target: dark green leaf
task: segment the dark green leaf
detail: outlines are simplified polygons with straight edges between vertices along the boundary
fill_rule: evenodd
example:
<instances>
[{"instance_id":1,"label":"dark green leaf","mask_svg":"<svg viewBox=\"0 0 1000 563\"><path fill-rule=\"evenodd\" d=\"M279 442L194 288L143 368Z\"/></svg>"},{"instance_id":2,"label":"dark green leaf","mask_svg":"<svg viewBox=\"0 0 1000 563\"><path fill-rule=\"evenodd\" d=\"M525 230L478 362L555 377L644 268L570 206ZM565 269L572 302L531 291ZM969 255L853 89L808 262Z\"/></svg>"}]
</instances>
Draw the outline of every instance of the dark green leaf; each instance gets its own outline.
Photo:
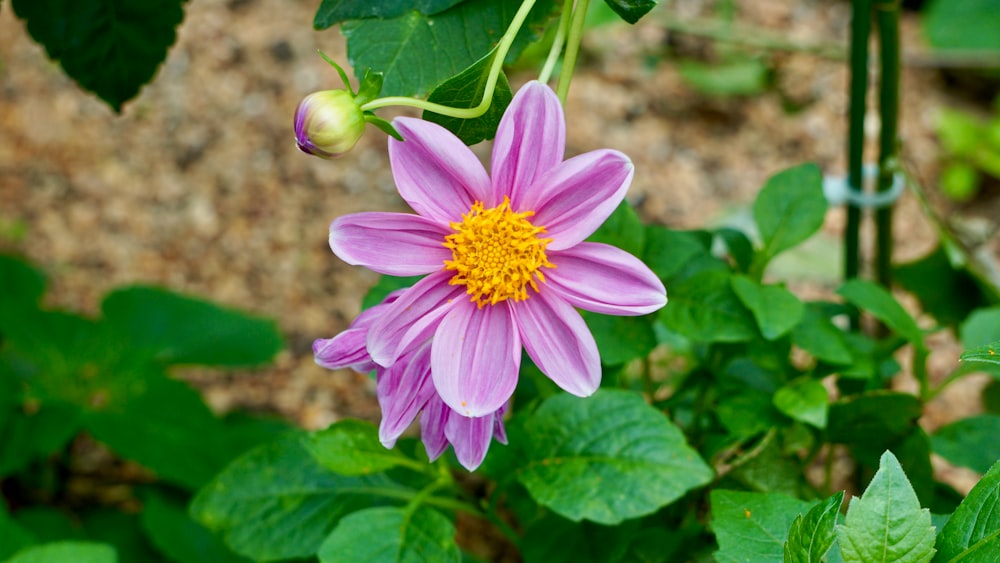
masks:
<instances>
[{"instance_id":1,"label":"dark green leaf","mask_svg":"<svg viewBox=\"0 0 1000 563\"><path fill-rule=\"evenodd\" d=\"M763 432L782 423L782 418L773 405L771 394L748 389L742 389L741 393L720 399L714 412L729 433L737 437L748 438Z\"/></svg>"},{"instance_id":2,"label":"dark green leaf","mask_svg":"<svg viewBox=\"0 0 1000 563\"><path fill-rule=\"evenodd\" d=\"M913 318L903 308L887 290L876 284L867 280L853 279L843 284L837 292L849 302L864 310L868 311L896 333L917 347L924 347L923 334Z\"/></svg>"},{"instance_id":3,"label":"dark green leaf","mask_svg":"<svg viewBox=\"0 0 1000 563\"><path fill-rule=\"evenodd\" d=\"M638 20L646 14L656 6L658 0L605 0L606 4L625 21L631 24L635 24Z\"/></svg>"},{"instance_id":4,"label":"dark green leaf","mask_svg":"<svg viewBox=\"0 0 1000 563\"><path fill-rule=\"evenodd\" d=\"M939 49L963 49L1000 51L1000 35L996 31L1000 26L1000 12L997 8L996 0L932 0L924 9L923 27L930 44Z\"/></svg>"},{"instance_id":5,"label":"dark green leaf","mask_svg":"<svg viewBox=\"0 0 1000 563\"><path fill-rule=\"evenodd\" d=\"M785 334L798 324L804 315L804 305L796 296L782 286L772 285L763 285L746 276L737 275L732 277L732 286L740 300L753 314L764 337L769 340L773 340Z\"/></svg>"},{"instance_id":6,"label":"dark green leaf","mask_svg":"<svg viewBox=\"0 0 1000 563\"><path fill-rule=\"evenodd\" d=\"M360 510L345 516L321 545L318 556L321 563L354 563L364 561L427 562L457 562L461 560L461 554L454 540L455 529L450 520L431 508L421 507L412 512L402 508L383 507Z\"/></svg>"},{"instance_id":7,"label":"dark green leaf","mask_svg":"<svg viewBox=\"0 0 1000 563\"><path fill-rule=\"evenodd\" d=\"M392 18L403 14L409 11L416 11L425 15L432 15L447 9L466 0L384 0L380 1L364 0L322 0L320 5L315 15L313 24L315 29L322 30L347 20L374 18Z\"/></svg>"},{"instance_id":8,"label":"dark green leaf","mask_svg":"<svg viewBox=\"0 0 1000 563\"><path fill-rule=\"evenodd\" d=\"M930 561L934 554L935 533L929 511L920 507L920 503L899 463L891 453L887 452L881 458L879 469L861 498L852 498L843 525L837 526L837 538L845 563L870 563L874 562L895 563L921 563Z\"/></svg>"},{"instance_id":9,"label":"dark green leaf","mask_svg":"<svg viewBox=\"0 0 1000 563\"><path fill-rule=\"evenodd\" d=\"M756 326L752 315L741 302L733 290L730 281L731 276L725 272L713 271L705 271L686 279L670 288L669 301L659 314L662 321L666 327L694 340L709 342L736 342L750 340L757 336Z\"/></svg>"},{"instance_id":10,"label":"dark green leaf","mask_svg":"<svg viewBox=\"0 0 1000 563\"><path fill-rule=\"evenodd\" d=\"M844 333L837 326L814 305L810 304L806 306L802 320L792 331L792 342L820 360L834 364L850 364L853 358L850 350L844 340Z\"/></svg>"},{"instance_id":11,"label":"dark green leaf","mask_svg":"<svg viewBox=\"0 0 1000 563\"><path fill-rule=\"evenodd\" d=\"M405 463L409 460L396 449L386 449L379 441L377 428L369 422L351 419L346 419L336 423L325 430L312 433L305 439L304 445L318 463L328 469L342 475L361 475L382 472L401 463Z\"/></svg>"},{"instance_id":12,"label":"dark green leaf","mask_svg":"<svg viewBox=\"0 0 1000 563\"><path fill-rule=\"evenodd\" d=\"M693 60L681 60L678 69L681 76L687 84L702 93L713 96L730 96L758 94L767 88L770 71L767 65L761 59L740 59L726 62L716 63L709 65Z\"/></svg>"},{"instance_id":13,"label":"dark green leaf","mask_svg":"<svg viewBox=\"0 0 1000 563\"><path fill-rule=\"evenodd\" d=\"M114 291L103 300L102 308L107 324L123 339L127 339L133 349L138 349L167 364L191 364L233 366L260 364L271 360L282 347L282 339L275 322L250 316L237 310L221 307L210 302L173 293L159 288L137 286Z\"/></svg>"},{"instance_id":14,"label":"dark green leaf","mask_svg":"<svg viewBox=\"0 0 1000 563\"><path fill-rule=\"evenodd\" d=\"M24 468L37 458L47 456L62 448L79 429L79 411L73 406L57 402L50 403L29 403L23 407L19 405L12 406L0 405L0 477L7 475Z\"/></svg>"},{"instance_id":15,"label":"dark green leaf","mask_svg":"<svg viewBox=\"0 0 1000 563\"><path fill-rule=\"evenodd\" d=\"M485 140L493 139L500 121L513 96L505 75L500 71L491 100L490 106L482 116L469 119L455 118L424 110L423 115L424 119L441 125L451 131L467 145L473 145ZM455 108L473 108L479 105L483 97L496 50L494 50L465 70L436 87L428 97L428 101Z\"/></svg>"},{"instance_id":16,"label":"dark green leaf","mask_svg":"<svg viewBox=\"0 0 1000 563\"><path fill-rule=\"evenodd\" d=\"M367 309L382 302L389 294L396 290L410 287L422 278L421 276L405 277L398 277L382 275L376 284L370 288L364 297L361 305L362 309Z\"/></svg>"},{"instance_id":17,"label":"dark green leaf","mask_svg":"<svg viewBox=\"0 0 1000 563\"><path fill-rule=\"evenodd\" d=\"M715 231L725 244L728 250L729 255L735 264L737 271L744 272L748 272L752 264L754 253L753 245L747 235L741 231L730 228L722 228Z\"/></svg>"},{"instance_id":18,"label":"dark green leaf","mask_svg":"<svg viewBox=\"0 0 1000 563\"><path fill-rule=\"evenodd\" d=\"M985 473L1000 457L1000 415L981 415L962 419L942 427L930 438L934 452L954 464L970 468L980 473Z\"/></svg>"},{"instance_id":19,"label":"dark green leaf","mask_svg":"<svg viewBox=\"0 0 1000 563\"><path fill-rule=\"evenodd\" d=\"M770 562L782 562L785 542L791 525L797 516L808 511L811 504L779 493L755 493L714 489L710 495L712 521L711 525L720 548L715 557L719 563Z\"/></svg>"},{"instance_id":20,"label":"dark green leaf","mask_svg":"<svg viewBox=\"0 0 1000 563\"><path fill-rule=\"evenodd\" d=\"M964 361L974 363L982 363L1000 365L1000 341L999 341L963 352L960 357L960 361Z\"/></svg>"},{"instance_id":21,"label":"dark green leaf","mask_svg":"<svg viewBox=\"0 0 1000 563\"><path fill-rule=\"evenodd\" d=\"M844 495L842 490L811 509L804 516L800 515L794 520L788 533L788 538L784 547L784 563L822 563L835 538L835 527Z\"/></svg>"},{"instance_id":22,"label":"dark green leaf","mask_svg":"<svg viewBox=\"0 0 1000 563\"><path fill-rule=\"evenodd\" d=\"M975 280L965 269L954 269L942 246L938 246L934 251L919 259L896 267L892 276L901 286L915 295L919 300L924 311L934 316L940 324L956 327L977 307L981 305L984 299Z\"/></svg>"},{"instance_id":23,"label":"dark green leaf","mask_svg":"<svg viewBox=\"0 0 1000 563\"><path fill-rule=\"evenodd\" d=\"M645 242L645 227L632 207L627 201L623 201L608 218L587 240L593 242L606 243L617 247L636 256L642 256Z\"/></svg>"},{"instance_id":24,"label":"dark green leaf","mask_svg":"<svg viewBox=\"0 0 1000 563\"><path fill-rule=\"evenodd\" d=\"M141 87L151 80L175 39L175 28L183 19L182 0L120 0L113 2L105 0L13 0L13 7L17 16L25 21L28 31L35 41L44 46L50 58L59 62L67 75L74 79L81 87L96 94L117 112L121 111L122 104L137 95Z\"/></svg>"},{"instance_id":25,"label":"dark green leaf","mask_svg":"<svg viewBox=\"0 0 1000 563\"><path fill-rule=\"evenodd\" d=\"M140 525L138 516L109 508L97 508L85 512L82 516L82 523L87 540L108 544L114 548L121 563L168 563L155 550L148 540Z\"/></svg>"},{"instance_id":26,"label":"dark green leaf","mask_svg":"<svg viewBox=\"0 0 1000 563\"><path fill-rule=\"evenodd\" d=\"M11 556L22 549L38 543L38 539L30 532L15 522L8 514L6 508L2 502L0 502L0 560L5 561Z\"/></svg>"},{"instance_id":27,"label":"dark green leaf","mask_svg":"<svg viewBox=\"0 0 1000 563\"><path fill-rule=\"evenodd\" d=\"M614 524L652 512L672 502L688 491L709 482L713 472L686 443L682 434L663 414L645 403L639 395L621 391L602 390L585 400L562 393L549 399L525 422L528 450L523 465L518 471L518 478L537 502L574 521L585 519L604 524Z\"/></svg>"},{"instance_id":28,"label":"dark green leaf","mask_svg":"<svg viewBox=\"0 0 1000 563\"><path fill-rule=\"evenodd\" d=\"M967 349L975 348L1000 341L1000 305L988 308L978 309L969 316L961 326L960 335L963 346Z\"/></svg>"},{"instance_id":29,"label":"dark green leaf","mask_svg":"<svg viewBox=\"0 0 1000 563\"><path fill-rule=\"evenodd\" d=\"M37 505L19 509L14 516L16 523L30 533L41 543L46 543L65 540L84 540L88 539L77 518L71 518L67 512L49 506Z\"/></svg>"},{"instance_id":30,"label":"dark green leaf","mask_svg":"<svg viewBox=\"0 0 1000 563\"><path fill-rule=\"evenodd\" d=\"M773 399L775 408L790 417L821 429L825 428L827 423L828 395L825 387L817 380L805 378L790 383L776 392Z\"/></svg>"},{"instance_id":31,"label":"dark green leaf","mask_svg":"<svg viewBox=\"0 0 1000 563\"><path fill-rule=\"evenodd\" d=\"M602 363L606 365L616 365L625 363L634 359L647 356L657 344L655 335L649 317L629 317L604 315L587 312L583 316L597 343Z\"/></svg>"},{"instance_id":32,"label":"dark green leaf","mask_svg":"<svg viewBox=\"0 0 1000 563\"><path fill-rule=\"evenodd\" d=\"M234 554L225 547L219 539L189 516L184 503L161 492L150 489L143 496L143 510L141 514L141 524L152 543L164 554L177 563L232 563L247 562L247 559Z\"/></svg>"},{"instance_id":33,"label":"dark green leaf","mask_svg":"<svg viewBox=\"0 0 1000 563\"><path fill-rule=\"evenodd\" d=\"M934 563L956 562L961 561L965 563L994 563L1000 559L1000 463L996 463L973 488L965 500L960 504L939 534L937 544L938 552Z\"/></svg>"},{"instance_id":34,"label":"dark green leaf","mask_svg":"<svg viewBox=\"0 0 1000 563\"><path fill-rule=\"evenodd\" d=\"M26 262L12 256L0 254L0 315L14 307L37 307L39 301L45 290L46 282L44 274Z\"/></svg>"},{"instance_id":35,"label":"dark green leaf","mask_svg":"<svg viewBox=\"0 0 1000 563\"><path fill-rule=\"evenodd\" d=\"M58 562L75 563L118 563L118 558L114 548L105 544L89 542L60 541L26 548L4 563L54 563Z\"/></svg>"},{"instance_id":36,"label":"dark green leaf","mask_svg":"<svg viewBox=\"0 0 1000 563\"><path fill-rule=\"evenodd\" d=\"M804 241L821 228L827 208L827 201L822 190L822 173L815 164L807 163L780 172L769 179L759 194L753 206L753 215L762 239L763 247L757 257L758 261L755 265L758 272L762 272L772 257Z\"/></svg>"},{"instance_id":37,"label":"dark green leaf","mask_svg":"<svg viewBox=\"0 0 1000 563\"><path fill-rule=\"evenodd\" d=\"M400 498L407 490L388 479L384 474L355 477L342 476L331 472L319 465L302 445L302 435L290 434L273 443L258 447L233 462L195 497L190 510L194 518L211 530L222 534L228 546L236 552L260 561L310 557L316 554L321 544L344 516L358 510L386 503L385 498Z\"/></svg>"},{"instance_id":38,"label":"dark green leaf","mask_svg":"<svg viewBox=\"0 0 1000 563\"><path fill-rule=\"evenodd\" d=\"M804 489L804 481L800 465L791 459L783 452L776 432L770 432L762 438L762 444L758 445L734 462L735 467L726 475L726 479L731 479L752 490L769 493L781 493L792 496L802 496Z\"/></svg>"},{"instance_id":39,"label":"dark green leaf","mask_svg":"<svg viewBox=\"0 0 1000 563\"><path fill-rule=\"evenodd\" d=\"M852 398L838 400L830 405L827 438L830 442L856 444L870 444L873 449L883 450L894 441L901 439L911 432L922 413L922 406L919 400L911 394L886 391L874 391Z\"/></svg>"},{"instance_id":40,"label":"dark green leaf","mask_svg":"<svg viewBox=\"0 0 1000 563\"><path fill-rule=\"evenodd\" d=\"M645 239L645 249L642 255L643 260L657 276L664 280L669 281L682 271L689 262L699 257L709 256L709 249L710 241L704 241L700 239L697 233L689 231L677 231L654 225L646 226Z\"/></svg>"},{"instance_id":41,"label":"dark green leaf","mask_svg":"<svg viewBox=\"0 0 1000 563\"><path fill-rule=\"evenodd\" d=\"M522 544L522 556L527 563L599 563L629 560L623 558L632 532L628 524L616 526L603 526L587 522L574 522L550 513L543 518L537 520L530 525L525 532ZM660 529L660 535L667 535L665 530Z\"/></svg>"}]
</instances>

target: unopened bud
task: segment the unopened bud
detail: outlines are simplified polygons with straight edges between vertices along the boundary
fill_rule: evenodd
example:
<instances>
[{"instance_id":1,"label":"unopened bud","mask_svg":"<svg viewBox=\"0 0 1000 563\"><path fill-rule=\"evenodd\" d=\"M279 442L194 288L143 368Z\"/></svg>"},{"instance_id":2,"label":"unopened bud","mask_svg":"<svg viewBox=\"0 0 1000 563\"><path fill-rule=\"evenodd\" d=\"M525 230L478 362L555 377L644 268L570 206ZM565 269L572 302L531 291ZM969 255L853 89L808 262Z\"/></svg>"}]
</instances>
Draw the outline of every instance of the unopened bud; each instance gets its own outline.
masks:
<instances>
[{"instance_id":1,"label":"unopened bud","mask_svg":"<svg viewBox=\"0 0 1000 563\"><path fill-rule=\"evenodd\" d=\"M350 92L343 90L326 90L311 94L301 101L295 113L295 131L298 148L306 153L324 158L335 158L349 151L357 142L364 133L365 123L364 114Z\"/></svg>"}]
</instances>

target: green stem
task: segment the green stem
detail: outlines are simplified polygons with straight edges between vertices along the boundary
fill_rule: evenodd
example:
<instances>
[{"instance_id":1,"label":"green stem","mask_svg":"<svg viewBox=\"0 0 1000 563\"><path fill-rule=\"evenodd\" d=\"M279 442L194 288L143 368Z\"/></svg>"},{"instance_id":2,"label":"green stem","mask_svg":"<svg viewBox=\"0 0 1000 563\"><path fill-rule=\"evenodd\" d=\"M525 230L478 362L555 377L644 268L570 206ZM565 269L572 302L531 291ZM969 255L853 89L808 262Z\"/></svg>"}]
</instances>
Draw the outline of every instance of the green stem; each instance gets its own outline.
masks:
<instances>
[{"instance_id":1,"label":"green stem","mask_svg":"<svg viewBox=\"0 0 1000 563\"><path fill-rule=\"evenodd\" d=\"M932 393L927 366L927 362L929 354L928 350L923 346L914 345L913 360L913 367L914 377L918 383L918 396L922 402L926 402L930 400Z\"/></svg>"},{"instance_id":2,"label":"green stem","mask_svg":"<svg viewBox=\"0 0 1000 563\"><path fill-rule=\"evenodd\" d=\"M881 119L878 191L887 191L892 187L896 169L895 163L897 152L898 138L900 62L899 19L900 6L898 0L891 0L887 3L879 3L875 5L876 22L879 34L880 48L879 110ZM875 214L876 228L876 276L880 284L887 288L891 287L892 278L891 263L893 245L892 234L893 205L889 205L878 209Z\"/></svg>"},{"instance_id":3,"label":"green stem","mask_svg":"<svg viewBox=\"0 0 1000 563\"><path fill-rule=\"evenodd\" d=\"M482 99L478 105L472 108L456 108L410 97L391 96L374 100L361 106L361 111L370 111L380 108L392 106L404 106L413 107L451 117L463 119L471 119L479 117L486 113L492 102L493 95L502 67L512 44L520 29L534 5L536 0L524 0L515 15L511 23L496 48L485 86Z\"/></svg>"},{"instance_id":4,"label":"green stem","mask_svg":"<svg viewBox=\"0 0 1000 563\"><path fill-rule=\"evenodd\" d=\"M848 151L848 189L863 191L862 165L864 142L864 123L868 82L868 40L871 30L871 0L853 0L853 13L851 23L850 64L850 93L849 126L847 147ZM850 279L858 277L860 267L860 235L861 209L850 202L847 207L847 219L845 231L844 279ZM859 325L859 316L856 310L851 312L851 326L856 329Z\"/></svg>"},{"instance_id":5,"label":"green stem","mask_svg":"<svg viewBox=\"0 0 1000 563\"><path fill-rule=\"evenodd\" d=\"M561 103L565 106L567 96L578 55L589 4L589 0L578 0L573 12L563 65L556 91Z\"/></svg>"},{"instance_id":6,"label":"green stem","mask_svg":"<svg viewBox=\"0 0 1000 563\"><path fill-rule=\"evenodd\" d=\"M539 75L539 82L547 83L550 78L563 47L570 24L574 0L564 0L562 11L556 34L545 63Z\"/></svg>"}]
</instances>

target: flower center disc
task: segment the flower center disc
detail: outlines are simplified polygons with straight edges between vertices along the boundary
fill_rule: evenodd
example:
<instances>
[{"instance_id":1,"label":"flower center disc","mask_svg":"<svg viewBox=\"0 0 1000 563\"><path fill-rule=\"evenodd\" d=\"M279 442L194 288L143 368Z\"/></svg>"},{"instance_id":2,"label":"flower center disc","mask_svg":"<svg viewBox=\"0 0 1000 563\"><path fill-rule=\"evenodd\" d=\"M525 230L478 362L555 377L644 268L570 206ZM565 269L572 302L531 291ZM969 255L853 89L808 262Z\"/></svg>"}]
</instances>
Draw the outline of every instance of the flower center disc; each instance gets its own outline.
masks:
<instances>
[{"instance_id":1,"label":"flower center disc","mask_svg":"<svg viewBox=\"0 0 1000 563\"><path fill-rule=\"evenodd\" d=\"M468 293L480 308L487 304L492 305L511 298L520 301L528 298L527 286L538 292L535 278L544 283L544 275L539 269L556 267L547 260L545 248L552 239L539 238L538 235L545 232L545 227L535 227L527 218L533 215L532 211L516 213L511 210L509 198L505 197L502 205L486 210L481 202L476 202L460 223L454 221L450 225L456 232L446 237L443 245L451 250L453 259L444 261L445 269L456 272L449 283L453 285L466 285Z\"/></svg>"}]
</instances>

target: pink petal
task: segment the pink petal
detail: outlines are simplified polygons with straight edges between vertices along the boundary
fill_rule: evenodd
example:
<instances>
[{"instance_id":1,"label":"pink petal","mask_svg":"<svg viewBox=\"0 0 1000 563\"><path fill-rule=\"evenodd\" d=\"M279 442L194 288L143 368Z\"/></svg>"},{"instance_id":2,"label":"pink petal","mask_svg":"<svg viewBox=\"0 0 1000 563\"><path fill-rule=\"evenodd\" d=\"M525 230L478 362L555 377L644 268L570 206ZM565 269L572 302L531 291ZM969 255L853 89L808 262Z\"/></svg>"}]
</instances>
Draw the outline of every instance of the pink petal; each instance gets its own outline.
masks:
<instances>
[{"instance_id":1,"label":"pink petal","mask_svg":"<svg viewBox=\"0 0 1000 563\"><path fill-rule=\"evenodd\" d=\"M495 413L494 417L493 438L498 442L504 445L508 444L507 434L503 420L503 416L509 406L509 402Z\"/></svg>"},{"instance_id":2,"label":"pink petal","mask_svg":"<svg viewBox=\"0 0 1000 563\"><path fill-rule=\"evenodd\" d=\"M443 403L439 396L435 393L428 402L424 409L420 419L421 431L421 439L424 444L429 460L433 462L445 451L449 443L445 433L447 422L450 416L459 416Z\"/></svg>"},{"instance_id":3,"label":"pink petal","mask_svg":"<svg viewBox=\"0 0 1000 563\"><path fill-rule=\"evenodd\" d=\"M382 414L379 430L380 441L387 448L392 448L398 438L414 420L419 412L436 393L430 375L430 341L421 347L399 359L392 367L379 369L377 384L377 395Z\"/></svg>"},{"instance_id":4,"label":"pink petal","mask_svg":"<svg viewBox=\"0 0 1000 563\"><path fill-rule=\"evenodd\" d=\"M441 271L430 274L400 295L374 323L368 332L367 341L368 352L376 363L388 368L402 355L415 345L423 342L432 336L444 314L456 303L469 301L465 294L465 285L448 285L448 281L452 276L452 272Z\"/></svg>"},{"instance_id":5,"label":"pink petal","mask_svg":"<svg viewBox=\"0 0 1000 563\"><path fill-rule=\"evenodd\" d=\"M549 253L548 258L557 267L545 271L546 281L544 288L556 293L575 307L604 314L619 315L640 315L650 313L663 307L667 300L666 291L660 279L641 261L627 252L606 244L583 242L567 250Z\"/></svg>"},{"instance_id":6,"label":"pink petal","mask_svg":"<svg viewBox=\"0 0 1000 563\"><path fill-rule=\"evenodd\" d=\"M516 210L521 207L520 201L525 192L537 178L562 162L565 145L565 122L561 104L553 91L547 85L533 81L526 84L517 92L500 121L492 150L491 171L494 193L498 203L502 202L503 195L509 195Z\"/></svg>"},{"instance_id":7,"label":"pink petal","mask_svg":"<svg viewBox=\"0 0 1000 563\"><path fill-rule=\"evenodd\" d=\"M544 226L547 230L544 236L555 239L547 246L551 250L560 250L572 247L594 232L616 208L623 199L633 177L634 168L627 156L615 150L596 150L569 159L535 182L530 188L514 210L518 212L532 210L535 214L530 220L535 226Z\"/></svg>"},{"instance_id":8,"label":"pink petal","mask_svg":"<svg viewBox=\"0 0 1000 563\"><path fill-rule=\"evenodd\" d=\"M578 396L588 396L598 389L601 378L600 360L596 342L582 318L574 308L557 296L543 289L540 293L533 294L526 300L517 303L514 309L515 318L524 348L540 370L564 390Z\"/></svg>"},{"instance_id":9,"label":"pink petal","mask_svg":"<svg viewBox=\"0 0 1000 563\"><path fill-rule=\"evenodd\" d=\"M504 405L511 396L516 385L520 359L521 344L507 302L477 308L475 304L466 299L456 303L441 321L434 335L431 356L433 382L444 403L463 416L477 417L492 413Z\"/></svg>"},{"instance_id":10,"label":"pink petal","mask_svg":"<svg viewBox=\"0 0 1000 563\"><path fill-rule=\"evenodd\" d=\"M467 213L475 201L480 201L492 208L498 203L493 199L489 177L482 164L472 151L453 134L441 126L421 119L398 117L392 123L404 139L404 143L389 137L389 154L391 167L398 191L415 212L446 226L452 221L460 221L462 213Z\"/></svg>"},{"instance_id":11,"label":"pink petal","mask_svg":"<svg viewBox=\"0 0 1000 563\"><path fill-rule=\"evenodd\" d=\"M316 339L312 345L315 363L327 369L340 369L350 367L363 374L376 368L365 347L367 329L359 328L350 328L329 339Z\"/></svg>"},{"instance_id":12,"label":"pink petal","mask_svg":"<svg viewBox=\"0 0 1000 563\"><path fill-rule=\"evenodd\" d=\"M329 240L333 252L348 264L364 266L379 273L398 276L422 275L442 269L444 261L452 258L451 252L443 246L444 239L452 231L425 218L413 214L377 212L365 212L346 215L338 218L331 224Z\"/></svg>"},{"instance_id":13,"label":"pink petal","mask_svg":"<svg viewBox=\"0 0 1000 563\"><path fill-rule=\"evenodd\" d=\"M491 413L481 417L473 418L462 416L456 412L449 414L445 427L445 435L452 446L460 463L469 471L474 471L483 461L489 448L493 434L495 415Z\"/></svg>"}]
</instances>

